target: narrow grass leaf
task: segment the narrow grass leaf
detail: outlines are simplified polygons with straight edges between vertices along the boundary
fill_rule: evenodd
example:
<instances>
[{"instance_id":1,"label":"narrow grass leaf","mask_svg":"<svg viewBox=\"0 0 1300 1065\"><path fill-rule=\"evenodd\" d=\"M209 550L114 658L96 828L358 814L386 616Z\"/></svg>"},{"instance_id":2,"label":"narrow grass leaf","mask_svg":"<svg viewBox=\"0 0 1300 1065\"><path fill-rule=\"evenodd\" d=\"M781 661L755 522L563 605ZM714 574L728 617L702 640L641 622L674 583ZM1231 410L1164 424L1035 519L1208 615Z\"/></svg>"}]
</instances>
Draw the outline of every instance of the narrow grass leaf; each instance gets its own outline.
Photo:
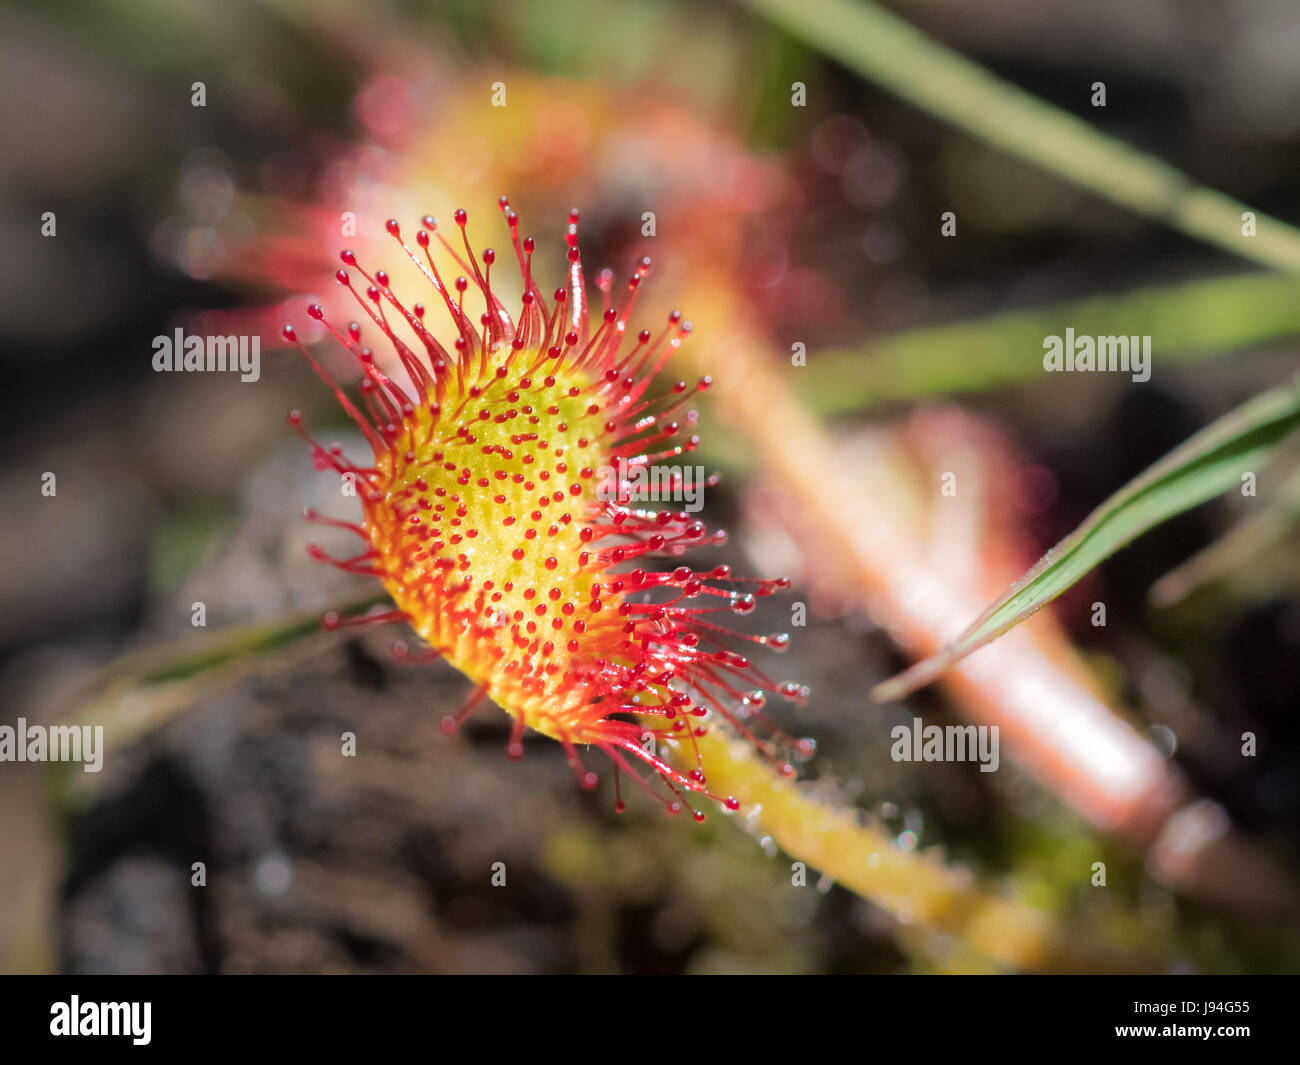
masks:
<instances>
[{"instance_id":1,"label":"narrow grass leaf","mask_svg":"<svg viewBox=\"0 0 1300 1065\"><path fill-rule=\"evenodd\" d=\"M1300 427L1300 380L1298 376L1292 382L1254 397L1183 443L1132 481L1096 509L1081 526L1055 546L948 646L872 690L876 701L894 701L931 682L962 659L1002 635L1066 591L1102 561L1151 528L1240 484L1245 473L1258 473L1274 447Z\"/></svg>"}]
</instances>

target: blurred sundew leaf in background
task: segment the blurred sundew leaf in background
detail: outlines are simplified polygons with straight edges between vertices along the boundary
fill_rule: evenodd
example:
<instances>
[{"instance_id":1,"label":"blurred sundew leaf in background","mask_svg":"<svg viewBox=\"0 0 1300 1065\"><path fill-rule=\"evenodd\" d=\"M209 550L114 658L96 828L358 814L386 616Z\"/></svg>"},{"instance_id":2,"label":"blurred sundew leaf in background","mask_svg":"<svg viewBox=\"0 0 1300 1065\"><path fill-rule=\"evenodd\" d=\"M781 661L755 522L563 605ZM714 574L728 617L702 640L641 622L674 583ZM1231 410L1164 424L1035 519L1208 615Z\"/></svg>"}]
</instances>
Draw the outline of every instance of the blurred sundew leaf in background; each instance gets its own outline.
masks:
<instances>
[{"instance_id":1,"label":"blurred sundew leaf in background","mask_svg":"<svg viewBox=\"0 0 1300 1065\"><path fill-rule=\"evenodd\" d=\"M933 681L953 665L1006 632L1063 593L1106 558L1151 528L1242 483L1243 475L1259 473L1276 445L1300 428L1300 374L1288 384L1258 395L1201 431L1145 471L1096 509L1080 527L1060 542L952 642L943 649L872 689L877 701L894 701Z\"/></svg>"}]
</instances>

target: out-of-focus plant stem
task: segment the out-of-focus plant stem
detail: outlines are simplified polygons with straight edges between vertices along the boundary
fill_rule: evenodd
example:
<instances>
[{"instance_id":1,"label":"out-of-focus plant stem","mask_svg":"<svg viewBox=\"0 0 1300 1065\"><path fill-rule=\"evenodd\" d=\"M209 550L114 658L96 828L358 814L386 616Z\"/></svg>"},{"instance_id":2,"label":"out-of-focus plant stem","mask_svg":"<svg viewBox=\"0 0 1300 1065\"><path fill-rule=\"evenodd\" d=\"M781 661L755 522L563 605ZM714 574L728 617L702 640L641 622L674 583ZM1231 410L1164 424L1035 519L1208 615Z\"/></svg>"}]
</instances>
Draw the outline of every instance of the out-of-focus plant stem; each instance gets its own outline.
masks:
<instances>
[{"instance_id":1,"label":"out-of-focus plant stem","mask_svg":"<svg viewBox=\"0 0 1300 1065\"><path fill-rule=\"evenodd\" d=\"M1244 204L1196 183L1171 165L1098 131L1080 119L991 74L981 66L933 40L902 19L866 0L743 0L748 6L845 66L935 116L988 143L1124 207L1242 257L1291 272L1300 268L1300 229L1256 211L1256 236L1243 235L1243 213L1251 209Z\"/></svg>"},{"instance_id":2,"label":"out-of-focus plant stem","mask_svg":"<svg viewBox=\"0 0 1300 1065\"><path fill-rule=\"evenodd\" d=\"M716 730L698 740L704 771L713 789L738 797L755 830L768 835L788 854L811 865L850 890L876 904L905 926L952 938L961 946L946 959L949 967L971 972L998 967L1039 971L1085 971L1133 964L1093 943L1088 946L1065 935L1051 915L1009 895L988 890L968 871L946 864L938 854L904 850L878 825L860 822L854 810L820 800L799 784L785 779L744 744ZM934 958L945 951L939 944L921 942L922 951Z\"/></svg>"}]
</instances>

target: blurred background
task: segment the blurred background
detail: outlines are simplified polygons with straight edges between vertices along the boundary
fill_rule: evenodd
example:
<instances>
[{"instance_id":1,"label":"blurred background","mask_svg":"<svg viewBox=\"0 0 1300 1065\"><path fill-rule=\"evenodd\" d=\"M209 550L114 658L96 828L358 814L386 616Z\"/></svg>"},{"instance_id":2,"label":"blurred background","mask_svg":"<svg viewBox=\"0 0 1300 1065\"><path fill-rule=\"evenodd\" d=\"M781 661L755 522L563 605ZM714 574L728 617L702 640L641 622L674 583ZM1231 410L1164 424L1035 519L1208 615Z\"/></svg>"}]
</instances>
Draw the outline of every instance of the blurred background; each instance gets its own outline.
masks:
<instances>
[{"instance_id":1,"label":"blurred background","mask_svg":"<svg viewBox=\"0 0 1300 1065\"><path fill-rule=\"evenodd\" d=\"M131 0L51 6L7 1L0 10L0 358L4 359L0 667L3 719L109 721L105 771L0 764L0 967L21 972L909 972L959 967L892 906L813 872L801 888L779 843L719 816L691 827L634 798L618 819L605 784L594 796L576 790L557 745L531 740L522 764L505 763L506 715L485 710L452 740L437 730L467 686L448 666L395 666L391 633L318 634L306 618L375 589L308 560L301 507L334 497L283 417L294 406L347 443L333 400L276 331L328 288L339 247L384 248L383 221L468 207L479 245L505 240L494 201L505 192L538 242L543 286L559 280L566 209L582 208L584 260L622 270L645 253L657 262L641 306L650 319L680 305L697 325L680 373L718 377L721 397L702 411L703 463L724 475L704 515L734 534L719 558L746 572L786 572L811 612L778 669L813 688L809 706L778 711L779 724L820 745L803 778L893 839L1124 948L1122 967L1179 971L1296 970L1294 871L1300 819L1300 617L1294 495L1218 501L1164 525L1087 577L1017 651L1083 678L1093 725L1154 756L1150 795L1112 810L1106 781L1055 770L1050 750L1004 738L1001 768L893 762L889 728L918 714L929 724L999 719L990 694L938 688L885 708L869 702L868 688L902 667L906 608L886 588L889 555L850 561L827 522L857 505L977 610L1127 480L1217 416L1296 369L1300 282L1208 245L941 120L812 45L779 4L571 0L369 4ZM1300 15L1284 0L1235 3L897 0L882 8L1049 104L1262 212L1294 220L1300 169ZM152 372L153 338L180 327L264 335L261 379ZM1152 380L1042 373L1042 338L1071 325L1080 333L1153 335ZM831 465L797 451L777 464L786 403L819 428ZM1246 857L1202 869L1191 842L1209 808ZM1262 512L1269 523L1218 551L1151 600L1156 581ZM979 489L936 517L938 475L951 469ZM755 631L789 627L788 602L772 603ZM365 757L336 757L343 730L357 732ZM792 477L827 506L791 508ZM510 868L510 891L494 890L485 871L496 860ZM1244 731L1260 737L1257 757L1240 757ZM193 862L207 866L207 888L191 887Z\"/></svg>"}]
</instances>

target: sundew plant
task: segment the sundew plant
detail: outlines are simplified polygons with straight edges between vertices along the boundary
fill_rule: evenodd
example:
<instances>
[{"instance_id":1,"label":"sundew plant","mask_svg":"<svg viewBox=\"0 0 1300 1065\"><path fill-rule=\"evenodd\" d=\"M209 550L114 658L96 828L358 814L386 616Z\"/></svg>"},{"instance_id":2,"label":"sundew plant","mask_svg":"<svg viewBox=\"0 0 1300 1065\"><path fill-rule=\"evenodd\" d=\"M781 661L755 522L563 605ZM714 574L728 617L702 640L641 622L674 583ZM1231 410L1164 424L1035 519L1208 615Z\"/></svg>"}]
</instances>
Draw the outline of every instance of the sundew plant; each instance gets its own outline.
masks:
<instances>
[{"instance_id":1,"label":"sundew plant","mask_svg":"<svg viewBox=\"0 0 1300 1065\"><path fill-rule=\"evenodd\" d=\"M32 76L34 118L6 164L25 233L39 217L40 248L13 289L17 453L41 507L12 506L13 690L33 706L0 723L0 767L52 763L6 798L54 810L42 829L12 828L14 894L12 968L98 971L120 956L163 971L1267 972L1300 966L1300 736L1295 726L1300 638L1300 313L1297 133L1275 48L1296 26L1264 5L1227 25L1198 9L1118 14L1103 49L1084 24L858 0L484 2L470 5L244 4L221 14L114 3L83 17L33 11ZM35 297L89 282L87 295L51 315Z\"/></svg>"},{"instance_id":2,"label":"sundew plant","mask_svg":"<svg viewBox=\"0 0 1300 1065\"><path fill-rule=\"evenodd\" d=\"M598 775L583 765L578 747L597 749L640 781L629 760L648 768L668 788L667 811L680 814L688 790L738 809L738 800L710 793L697 740L706 734L710 710L738 733L778 757L750 730L769 691L798 701L808 692L795 682L773 683L727 643L718 615L747 614L788 580L735 578L726 564L696 571L684 562L688 549L725 540L685 510L649 507L633 494L628 470L676 460L696 450L695 412L684 405L710 384L677 381L657 395L651 388L691 326L674 310L658 331L629 331L629 321L651 262L644 257L620 289L623 306L611 305L612 271L603 271L598 284L603 304L593 326L578 240L578 211L568 214L567 284L546 298L533 279L534 239L519 236L519 219L504 196L500 202L524 287L516 322L491 287L495 249L472 250L464 209L454 213L464 246L459 251L443 239L433 216L426 215L416 236L423 264L391 218L385 228L422 272L454 338L444 346L427 325L424 302L401 303L384 269L369 273L347 249L336 281L355 295L363 313L394 348L408 377L405 387L380 371L356 321L329 331L358 359L367 411L361 412L303 347L374 451L363 467L313 442L317 463L357 479L365 524L347 526L365 542L365 551L334 565L380 578L397 608L364 621L407 621L426 643L477 685L465 709L445 720L451 728L485 696L515 719L510 754L521 757L523 731L529 727L561 743L582 787L595 788ZM430 251L435 239L465 273L445 283ZM409 325L424 350L417 356L388 325L389 312ZM656 751L662 742L688 753L680 770ZM471 276L484 308L472 317L463 301ZM788 633L748 637L779 652L789 645ZM348 266L365 278L365 294L356 290ZM664 483L670 500L682 485L671 477ZM307 314L322 321L326 312L312 303ZM616 462L624 473L602 488ZM681 564L646 569L653 558Z\"/></svg>"}]
</instances>

